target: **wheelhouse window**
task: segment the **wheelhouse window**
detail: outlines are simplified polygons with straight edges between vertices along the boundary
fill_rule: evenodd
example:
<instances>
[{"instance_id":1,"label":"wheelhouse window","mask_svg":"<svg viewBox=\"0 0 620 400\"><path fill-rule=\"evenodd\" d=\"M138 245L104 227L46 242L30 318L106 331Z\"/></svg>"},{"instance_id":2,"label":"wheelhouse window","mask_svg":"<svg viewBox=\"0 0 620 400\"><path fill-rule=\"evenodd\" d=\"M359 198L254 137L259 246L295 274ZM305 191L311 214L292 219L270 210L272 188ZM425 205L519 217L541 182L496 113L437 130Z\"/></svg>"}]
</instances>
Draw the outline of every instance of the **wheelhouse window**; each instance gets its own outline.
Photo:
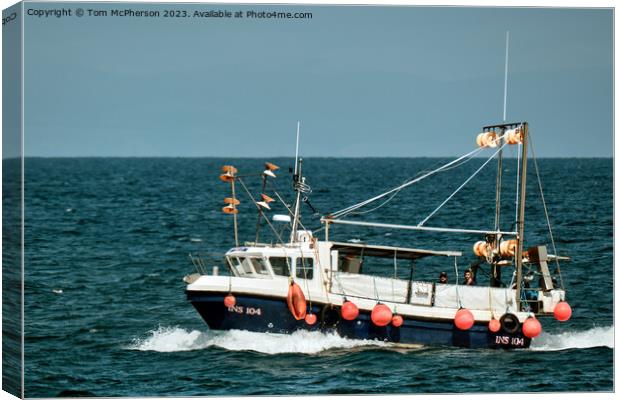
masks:
<instances>
[{"instance_id":1,"label":"wheelhouse window","mask_svg":"<svg viewBox=\"0 0 620 400\"><path fill-rule=\"evenodd\" d=\"M268 266L266 264L265 260L261 258L248 258L252 264L254 270L257 274L262 275L269 276L270 274Z\"/></svg>"},{"instance_id":2,"label":"wheelhouse window","mask_svg":"<svg viewBox=\"0 0 620 400\"><path fill-rule=\"evenodd\" d=\"M270 276L270 272L265 260L261 258L251 257L227 257L232 270L234 271L235 275L242 276Z\"/></svg>"},{"instance_id":3,"label":"wheelhouse window","mask_svg":"<svg viewBox=\"0 0 620 400\"><path fill-rule=\"evenodd\" d=\"M300 257L296 259L296 274L297 278L306 279L310 280L313 279L313 269L312 258L303 257L305 258Z\"/></svg>"},{"instance_id":4,"label":"wheelhouse window","mask_svg":"<svg viewBox=\"0 0 620 400\"><path fill-rule=\"evenodd\" d=\"M275 275L286 276L290 276L290 259L286 257L270 257L269 262Z\"/></svg>"}]
</instances>

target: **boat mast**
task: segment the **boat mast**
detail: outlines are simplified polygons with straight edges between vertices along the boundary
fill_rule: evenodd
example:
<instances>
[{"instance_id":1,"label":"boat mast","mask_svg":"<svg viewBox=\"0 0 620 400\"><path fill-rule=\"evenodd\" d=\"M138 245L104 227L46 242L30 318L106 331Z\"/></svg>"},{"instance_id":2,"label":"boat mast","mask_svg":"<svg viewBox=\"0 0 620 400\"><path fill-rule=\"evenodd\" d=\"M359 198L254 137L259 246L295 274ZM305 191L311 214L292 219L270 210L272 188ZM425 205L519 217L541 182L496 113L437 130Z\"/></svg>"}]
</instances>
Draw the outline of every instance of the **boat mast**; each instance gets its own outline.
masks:
<instances>
[{"instance_id":1,"label":"boat mast","mask_svg":"<svg viewBox=\"0 0 620 400\"><path fill-rule=\"evenodd\" d=\"M528 135L528 123L524 122L520 128L522 137L522 150L521 155L522 159L521 174L520 189L519 210L517 223L518 225L518 230L516 256L516 288L517 310L521 312L521 287L522 273L523 253L525 204L526 188L527 157Z\"/></svg>"},{"instance_id":2,"label":"boat mast","mask_svg":"<svg viewBox=\"0 0 620 400\"><path fill-rule=\"evenodd\" d=\"M301 192L300 188L299 183L301 179L301 166L302 160L299 159L299 148L300 126L300 121L298 121L297 126L296 144L295 163L293 179L293 184L296 192L296 197L294 213L294 217L292 223L290 241L291 244L295 242L296 238L297 225L298 225Z\"/></svg>"}]
</instances>

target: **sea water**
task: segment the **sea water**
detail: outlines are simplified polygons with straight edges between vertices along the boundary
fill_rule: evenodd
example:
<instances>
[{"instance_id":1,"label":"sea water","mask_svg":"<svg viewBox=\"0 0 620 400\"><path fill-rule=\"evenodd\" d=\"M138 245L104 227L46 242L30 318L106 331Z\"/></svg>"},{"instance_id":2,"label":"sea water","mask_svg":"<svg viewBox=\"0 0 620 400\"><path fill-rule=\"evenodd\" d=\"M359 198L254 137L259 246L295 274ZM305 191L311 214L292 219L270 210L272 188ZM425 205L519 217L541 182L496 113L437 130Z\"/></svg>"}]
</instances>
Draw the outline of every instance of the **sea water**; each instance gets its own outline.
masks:
<instances>
[{"instance_id":1,"label":"sea water","mask_svg":"<svg viewBox=\"0 0 620 400\"><path fill-rule=\"evenodd\" d=\"M185 298L183 276L195 272L187 254L200 255L208 267L218 266L221 274L227 273L221 255L233 245L232 216L222 214L223 198L230 196L230 186L219 179L221 165L233 164L243 173L262 172L263 159L108 158L26 159L25 306L25 384L27 397L80 396L265 395L356 393L427 393L604 391L613 390L613 161L609 159L541 159L538 164L558 254L573 258L560 266L574 317L562 324L550 318L542 318L543 332L527 350L507 351L415 346L342 338L334 334L302 331L287 335L235 331L211 332ZM321 236L319 216L349 206L449 161L440 159L331 159L307 158L302 167L313 192L306 194L312 207L302 204L304 226ZM442 234L336 226L330 232L336 240L464 252L455 265L453 259L421 260L415 267L415 280L435 280L440 270L447 270L451 280L460 279L463 269L476 259L470 249L479 236ZM349 215L347 219L417 225L472 174L485 160L473 159L461 166L438 174L404 190L372 213ZM482 229L493 228L497 164L493 162L424 224L430 226ZM534 164L528 164L526 245L546 244L553 254ZM514 230L517 159L503 160L501 228ZM254 241L258 213L238 184L240 239ZM264 191L273 198L274 189L291 203L291 159L268 159L282 167ZM258 176L244 179L256 199L261 188ZM393 261L372 267L379 273L393 274ZM269 242L276 237L263 221L260 239ZM410 264L396 265L400 277L408 277ZM273 213L287 213L281 204L273 203ZM479 285L489 280L479 272ZM508 284L511 276L506 271L502 279ZM282 223L272 223L278 232Z\"/></svg>"}]
</instances>

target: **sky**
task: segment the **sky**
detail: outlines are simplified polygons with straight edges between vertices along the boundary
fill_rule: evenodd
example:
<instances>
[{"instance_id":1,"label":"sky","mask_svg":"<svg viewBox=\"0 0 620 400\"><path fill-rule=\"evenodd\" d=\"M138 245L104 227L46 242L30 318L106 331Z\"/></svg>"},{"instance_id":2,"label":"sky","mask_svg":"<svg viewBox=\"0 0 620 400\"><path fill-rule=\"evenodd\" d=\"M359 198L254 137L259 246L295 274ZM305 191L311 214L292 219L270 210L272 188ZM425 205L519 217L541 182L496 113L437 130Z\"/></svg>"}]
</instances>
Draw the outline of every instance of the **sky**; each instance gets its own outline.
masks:
<instances>
[{"instance_id":1,"label":"sky","mask_svg":"<svg viewBox=\"0 0 620 400\"><path fill-rule=\"evenodd\" d=\"M506 31L510 31L507 122L528 121L538 157L611 157L613 153L613 17L611 9L412 7L398 6L285 6L174 4L174 9L188 11L227 10L231 11L270 10L312 13L312 19L184 18L92 17L24 17L25 152L26 156L121 156L258 157L293 156L297 121L301 121L301 154L307 157L416 157L457 156L471 151L482 126L502 123ZM26 10L62 9L63 3L26 3ZM138 4L128 8L164 11L169 6ZM115 4L88 4L82 8L104 10L120 8ZM80 3L70 3L64 6L75 10Z\"/></svg>"}]
</instances>

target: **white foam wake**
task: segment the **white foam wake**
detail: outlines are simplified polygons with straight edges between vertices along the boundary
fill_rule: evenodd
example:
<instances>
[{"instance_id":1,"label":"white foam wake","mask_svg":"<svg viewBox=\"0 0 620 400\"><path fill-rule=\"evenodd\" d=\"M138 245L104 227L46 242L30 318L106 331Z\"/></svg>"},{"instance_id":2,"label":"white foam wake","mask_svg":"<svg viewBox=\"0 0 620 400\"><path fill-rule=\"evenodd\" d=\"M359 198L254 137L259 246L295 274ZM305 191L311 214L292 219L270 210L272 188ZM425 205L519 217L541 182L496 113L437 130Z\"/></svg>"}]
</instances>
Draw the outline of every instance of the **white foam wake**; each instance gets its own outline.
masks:
<instances>
[{"instance_id":1,"label":"white foam wake","mask_svg":"<svg viewBox=\"0 0 620 400\"><path fill-rule=\"evenodd\" d=\"M210 347L218 347L233 351L254 351L267 354L296 353L307 354L315 354L330 349L349 349L370 346L393 346L389 343L373 340L356 340L343 338L334 333L309 332L301 330L289 335L281 334L252 332L239 330L202 332L197 330L188 330L178 327L160 327L149 332L146 337L135 339L126 349L144 351L167 352L189 351L204 349ZM559 333L552 333L544 332L537 338L533 340L530 350L537 351L555 351L575 348L614 347L614 326L592 328L584 331L571 331Z\"/></svg>"},{"instance_id":2,"label":"white foam wake","mask_svg":"<svg viewBox=\"0 0 620 400\"><path fill-rule=\"evenodd\" d=\"M613 326L606 326L593 328L583 331L569 331L555 334L543 332L539 337L533 340L530 349L540 351L554 351L575 348L608 347L614 348L614 330Z\"/></svg>"},{"instance_id":3,"label":"white foam wake","mask_svg":"<svg viewBox=\"0 0 620 400\"><path fill-rule=\"evenodd\" d=\"M159 327L158 329L150 331L147 337L135 339L127 349L143 351L170 352L198 350L214 346L234 351L254 351L269 354L292 353L315 354L330 349L347 349L366 346L388 346L388 343L372 340L356 340L343 338L334 333L309 332L301 330L288 335L283 334L263 333L235 330L219 332L203 332L195 330L190 331L177 327Z\"/></svg>"}]
</instances>

